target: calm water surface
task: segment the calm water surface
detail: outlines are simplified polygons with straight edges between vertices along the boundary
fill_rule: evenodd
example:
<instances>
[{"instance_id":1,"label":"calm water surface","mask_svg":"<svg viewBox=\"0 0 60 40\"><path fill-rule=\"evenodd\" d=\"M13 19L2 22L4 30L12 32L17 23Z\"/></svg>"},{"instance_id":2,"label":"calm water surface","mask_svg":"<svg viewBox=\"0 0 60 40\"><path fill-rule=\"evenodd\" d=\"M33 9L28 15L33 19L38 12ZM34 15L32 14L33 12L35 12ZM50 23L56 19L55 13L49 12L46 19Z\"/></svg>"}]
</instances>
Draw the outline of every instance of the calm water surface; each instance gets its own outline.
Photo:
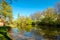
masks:
<instances>
[{"instance_id":1,"label":"calm water surface","mask_svg":"<svg viewBox=\"0 0 60 40\"><path fill-rule=\"evenodd\" d=\"M22 33L17 30L19 29L16 28L14 28L12 29L13 33L14 40L43 40L43 36L41 35L35 35L34 33L30 32L22 32Z\"/></svg>"},{"instance_id":2,"label":"calm water surface","mask_svg":"<svg viewBox=\"0 0 60 40\"><path fill-rule=\"evenodd\" d=\"M17 28L13 28L12 30L13 32L13 36L14 40L45 40L43 36L41 35L39 35L35 34L35 30L33 30L30 32L24 32L26 31L19 32ZM58 35L54 38L56 38L56 40L60 40L60 36ZM46 40L47 40L47 39L46 38Z\"/></svg>"}]
</instances>

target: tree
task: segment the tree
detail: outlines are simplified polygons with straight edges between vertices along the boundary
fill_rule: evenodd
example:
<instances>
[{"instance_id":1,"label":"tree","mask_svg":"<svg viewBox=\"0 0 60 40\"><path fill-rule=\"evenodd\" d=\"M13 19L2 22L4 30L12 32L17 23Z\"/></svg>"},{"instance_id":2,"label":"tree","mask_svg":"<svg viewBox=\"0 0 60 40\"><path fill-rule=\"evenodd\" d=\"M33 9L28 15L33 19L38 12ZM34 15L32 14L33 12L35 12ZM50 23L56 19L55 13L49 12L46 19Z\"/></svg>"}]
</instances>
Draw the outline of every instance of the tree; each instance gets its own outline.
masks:
<instances>
[{"instance_id":1,"label":"tree","mask_svg":"<svg viewBox=\"0 0 60 40\"><path fill-rule=\"evenodd\" d=\"M55 10L53 8L49 8L43 12L43 14L45 17L42 21L48 24L49 23L50 24L51 22L51 24L56 21L57 15L56 17Z\"/></svg>"},{"instance_id":2,"label":"tree","mask_svg":"<svg viewBox=\"0 0 60 40\"><path fill-rule=\"evenodd\" d=\"M30 17L26 17L26 23L29 25L33 24L32 23L32 19Z\"/></svg>"},{"instance_id":3,"label":"tree","mask_svg":"<svg viewBox=\"0 0 60 40\"><path fill-rule=\"evenodd\" d=\"M36 24L35 25L39 24L39 23L41 20L41 13L40 12L36 12L36 13L30 15L30 16L32 20L32 24Z\"/></svg>"},{"instance_id":4,"label":"tree","mask_svg":"<svg viewBox=\"0 0 60 40\"><path fill-rule=\"evenodd\" d=\"M12 8L11 7L7 2L3 1L1 5L2 9L1 10L1 15L3 15L5 20L7 19L9 22L12 22L12 17L13 19L12 15L13 16L12 12Z\"/></svg>"},{"instance_id":5,"label":"tree","mask_svg":"<svg viewBox=\"0 0 60 40\"><path fill-rule=\"evenodd\" d=\"M4 1L8 2L10 5L13 1L17 2L15 1L19 1L17 0L0 0L0 4L1 3Z\"/></svg>"},{"instance_id":6,"label":"tree","mask_svg":"<svg viewBox=\"0 0 60 40\"><path fill-rule=\"evenodd\" d=\"M37 12L33 14L31 14L30 18L31 16L32 20L40 20L41 14L40 12Z\"/></svg>"},{"instance_id":7,"label":"tree","mask_svg":"<svg viewBox=\"0 0 60 40\"><path fill-rule=\"evenodd\" d=\"M57 3L56 4L55 9L57 16L57 24L60 25L60 2L59 2Z\"/></svg>"},{"instance_id":8,"label":"tree","mask_svg":"<svg viewBox=\"0 0 60 40\"><path fill-rule=\"evenodd\" d=\"M20 16L20 14L18 14L18 16L14 24L17 25L17 28L21 31L28 31L29 30L30 31L32 27L31 25L32 23L32 19L30 17ZM15 23L16 23L17 24L15 24Z\"/></svg>"},{"instance_id":9,"label":"tree","mask_svg":"<svg viewBox=\"0 0 60 40\"><path fill-rule=\"evenodd\" d=\"M46 16L45 17L42 21L43 24L45 24L44 27L39 27L42 28L43 33L44 31L44 36L47 36L48 39L51 40L51 38L54 38L52 37L57 35L57 31L56 33L57 29L55 25L54 27L53 24L54 26L57 20L56 17L57 19L57 14L56 14L54 9L52 8L47 8L43 13L42 15ZM49 26L46 26L47 25Z\"/></svg>"}]
</instances>

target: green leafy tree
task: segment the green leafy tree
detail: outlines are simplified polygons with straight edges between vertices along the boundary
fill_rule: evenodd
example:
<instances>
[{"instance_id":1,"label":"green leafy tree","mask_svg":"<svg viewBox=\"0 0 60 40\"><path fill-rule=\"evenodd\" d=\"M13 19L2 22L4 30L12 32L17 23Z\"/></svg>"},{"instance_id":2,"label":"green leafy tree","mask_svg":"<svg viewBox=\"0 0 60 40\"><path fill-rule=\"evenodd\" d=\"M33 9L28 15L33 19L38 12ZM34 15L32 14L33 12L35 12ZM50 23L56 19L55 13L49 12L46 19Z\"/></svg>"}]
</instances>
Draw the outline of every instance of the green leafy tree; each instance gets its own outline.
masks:
<instances>
[{"instance_id":1,"label":"green leafy tree","mask_svg":"<svg viewBox=\"0 0 60 40\"><path fill-rule=\"evenodd\" d=\"M43 14L45 17L42 21L43 24L45 24L45 26L44 27L40 27L42 28L42 32L43 30L45 35L48 39L49 40L51 40L53 37L54 36L58 35L57 34L56 30L57 32L57 30L56 26L51 26L51 25L55 25L55 24L57 20L57 14L56 14L54 9L53 8L50 8L46 9L43 13ZM47 25L48 25L50 26L46 26Z\"/></svg>"},{"instance_id":2,"label":"green leafy tree","mask_svg":"<svg viewBox=\"0 0 60 40\"><path fill-rule=\"evenodd\" d=\"M3 15L4 16L4 20L9 20L7 21L12 22L13 15L12 12L12 7L5 1L4 0L1 4L1 10L0 8L1 12L0 10L0 15Z\"/></svg>"},{"instance_id":3,"label":"green leafy tree","mask_svg":"<svg viewBox=\"0 0 60 40\"><path fill-rule=\"evenodd\" d=\"M43 14L45 17L42 21L48 24L51 24L57 20L56 17L57 19L57 14L56 16L55 12L53 8L49 8L43 12Z\"/></svg>"},{"instance_id":4,"label":"green leafy tree","mask_svg":"<svg viewBox=\"0 0 60 40\"><path fill-rule=\"evenodd\" d=\"M20 16L18 13L18 18L16 20L16 24L18 29L22 31L26 30L24 31L30 30L32 26L27 27L27 26L32 24L32 19L29 17Z\"/></svg>"}]
</instances>

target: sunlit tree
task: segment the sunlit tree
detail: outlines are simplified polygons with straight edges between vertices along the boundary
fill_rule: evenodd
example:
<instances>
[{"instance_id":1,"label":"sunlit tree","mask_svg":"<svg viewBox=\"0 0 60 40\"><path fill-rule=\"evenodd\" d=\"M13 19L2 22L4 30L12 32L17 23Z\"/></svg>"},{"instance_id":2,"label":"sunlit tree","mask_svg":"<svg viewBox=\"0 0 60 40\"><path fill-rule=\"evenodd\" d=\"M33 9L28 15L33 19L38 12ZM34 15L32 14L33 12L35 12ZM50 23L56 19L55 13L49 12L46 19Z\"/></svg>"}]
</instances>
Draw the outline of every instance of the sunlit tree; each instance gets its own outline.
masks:
<instances>
[{"instance_id":1,"label":"sunlit tree","mask_svg":"<svg viewBox=\"0 0 60 40\"><path fill-rule=\"evenodd\" d=\"M56 2L55 9L57 16L57 24L59 24L60 26L60 2L58 2L57 4Z\"/></svg>"},{"instance_id":2,"label":"sunlit tree","mask_svg":"<svg viewBox=\"0 0 60 40\"><path fill-rule=\"evenodd\" d=\"M10 21L11 22L13 17L11 16L13 16L12 12L12 8L11 7L7 2L3 1L1 5L2 9L1 8L2 12L1 12L5 19L5 21L7 17L9 22Z\"/></svg>"},{"instance_id":3,"label":"sunlit tree","mask_svg":"<svg viewBox=\"0 0 60 40\"><path fill-rule=\"evenodd\" d=\"M57 19L56 20L57 16L55 13L55 10L53 8L49 8L47 9L43 12L43 14L45 17L45 19L43 19L45 23L51 23L56 21Z\"/></svg>"}]
</instances>

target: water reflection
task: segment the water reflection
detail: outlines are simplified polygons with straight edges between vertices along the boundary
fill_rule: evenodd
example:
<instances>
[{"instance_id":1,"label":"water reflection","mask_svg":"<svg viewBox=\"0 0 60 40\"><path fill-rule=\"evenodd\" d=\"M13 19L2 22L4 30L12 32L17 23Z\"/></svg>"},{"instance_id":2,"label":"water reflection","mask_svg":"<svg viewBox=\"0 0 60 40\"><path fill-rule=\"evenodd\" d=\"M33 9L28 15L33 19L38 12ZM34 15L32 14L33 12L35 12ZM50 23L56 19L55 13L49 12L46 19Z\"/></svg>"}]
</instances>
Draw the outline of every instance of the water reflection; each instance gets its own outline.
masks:
<instances>
[{"instance_id":1,"label":"water reflection","mask_svg":"<svg viewBox=\"0 0 60 40\"><path fill-rule=\"evenodd\" d=\"M56 38L58 40L60 40L60 35L57 35Z\"/></svg>"},{"instance_id":2,"label":"water reflection","mask_svg":"<svg viewBox=\"0 0 60 40\"><path fill-rule=\"evenodd\" d=\"M27 32L23 34L28 37L33 37L33 34L31 32Z\"/></svg>"},{"instance_id":3,"label":"water reflection","mask_svg":"<svg viewBox=\"0 0 60 40\"><path fill-rule=\"evenodd\" d=\"M12 31L13 31L13 35L15 39L16 40L45 40L45 38L42 34L42 31L40 28L36 29L38 28L33 28L30 32L22 31L18 31L18 28L13 28ZM51 37L54 38L54 40L60 40L60 36L59 35L57 36ZM48 32L49 31L44 29L43 31L46 31L48 34ZM52 31L52 33L53 33L53 32ZM46 38L46 40L47 40L47 39Z\"/></svg>"},{"instance_id":4,"label":"water reflection","mask_svg":"<svg viewBox=\"0 0 60 40\"><path fill-rule=\"evenodd\" d=\"M14 35L15 40L26 40L24 39L29 40L42 40L44 38L41 36L36 35L31 32L25 32L21 34L21 32L19 33L17 28L13 28L13 30L12 30L14 34L13 37Z\"/></svg>"}]
</instances>

